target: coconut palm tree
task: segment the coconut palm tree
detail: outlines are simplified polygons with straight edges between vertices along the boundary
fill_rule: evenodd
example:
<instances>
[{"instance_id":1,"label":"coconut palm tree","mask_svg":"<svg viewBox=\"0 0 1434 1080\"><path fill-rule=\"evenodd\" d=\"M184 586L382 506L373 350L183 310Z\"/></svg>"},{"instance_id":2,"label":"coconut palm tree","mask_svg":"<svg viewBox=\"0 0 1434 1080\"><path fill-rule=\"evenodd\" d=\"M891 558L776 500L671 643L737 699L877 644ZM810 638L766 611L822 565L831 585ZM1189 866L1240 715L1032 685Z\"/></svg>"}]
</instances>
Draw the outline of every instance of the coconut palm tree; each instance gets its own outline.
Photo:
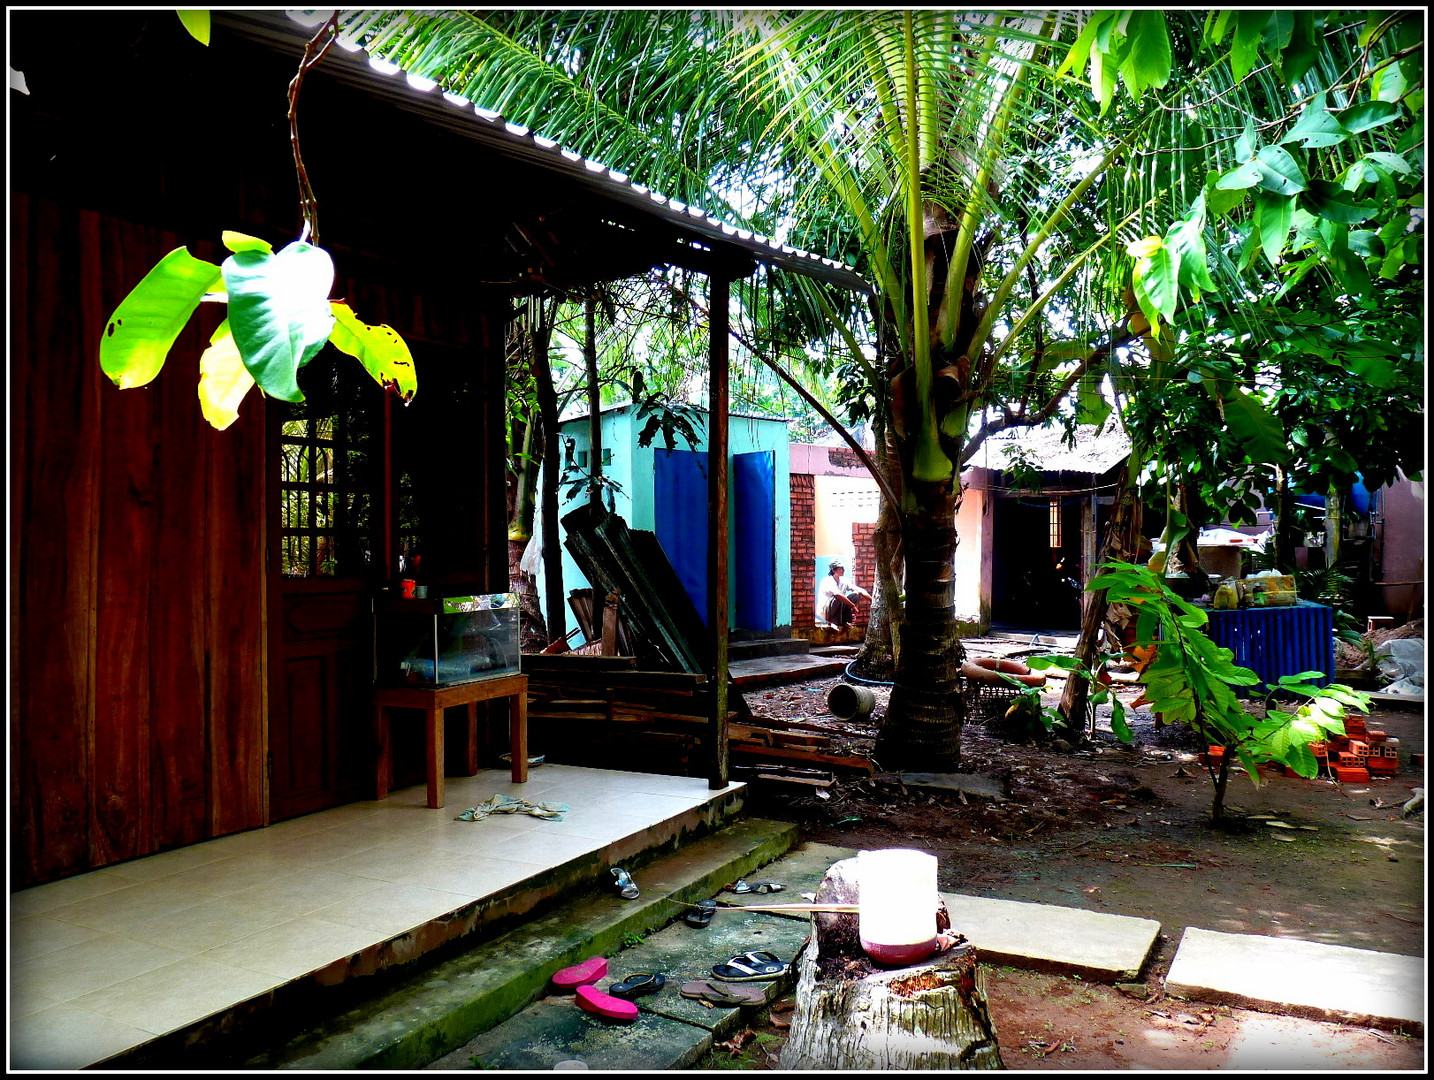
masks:
<instances>
[{"instance_id":1,"label":"coconut palm tree","mask_svg":"<svg viewBox=\"0 0 1434 1080\"><path fill-rule=\"evenodd\" d=\"M1325 231L1293 271L1351 274L1350 228L1360 222L1363 168L1371 185L1415 169L1413 149L1382 141L1383 125L1422 112L1422 31L1411 41L1409 19L1295 12L843 11L359 12L343 16L344 32L378 54L665 192L813 250L851 256L876 289L868 308L805 280L786 284L835 325L867 392L888 425L900 467L899 524L905 567L900 659L877 754L883 765L952 768L959 761L961 708L952 578L961 469L989 435L1006 427L1109 414L1099 381L1144 336L1170 364L1182 321L1200 317L1202 299L1220 291L1230 307L1249 302L1241 278L1277 282L1300 213ZM1253 442L1269 441L1268 414L1258 396L1218 381L1212 390Z\"/></svg>"}]
</instances>

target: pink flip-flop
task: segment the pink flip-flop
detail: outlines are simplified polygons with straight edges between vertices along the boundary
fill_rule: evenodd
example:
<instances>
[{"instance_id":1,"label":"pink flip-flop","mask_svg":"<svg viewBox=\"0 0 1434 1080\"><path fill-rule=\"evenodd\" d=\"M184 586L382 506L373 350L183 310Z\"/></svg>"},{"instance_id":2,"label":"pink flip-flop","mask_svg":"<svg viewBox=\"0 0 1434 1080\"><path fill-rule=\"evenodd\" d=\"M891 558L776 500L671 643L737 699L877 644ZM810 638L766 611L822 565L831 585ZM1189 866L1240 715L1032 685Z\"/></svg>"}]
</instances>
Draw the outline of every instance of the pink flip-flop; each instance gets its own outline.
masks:
<instances>
[{"instance_id":1,"label":"pink flip-flop","mask_svg":"<svg viewBox=\"0 0 1434 1080\"><path fill-rule=\"evenodd\" d=\"M561 969L552 976L552 982L558 989L573 989L596 983L607 975L608 965L606 958L599 956L594 956L577 965Z\"/></svg>"},{"instance_id":2,"label":"pink flip-flop","mask_svg":"<svg viewBox=\"0 0 1434 1080\"><path fill-rule=\"evenodd\" d=\"M615 1020L630 1022L638 1017L640 1011L634 1003L603 992L593 985L580 985L576 992L577 1004L584 1010Z\"/></svg>"}]
</instances>

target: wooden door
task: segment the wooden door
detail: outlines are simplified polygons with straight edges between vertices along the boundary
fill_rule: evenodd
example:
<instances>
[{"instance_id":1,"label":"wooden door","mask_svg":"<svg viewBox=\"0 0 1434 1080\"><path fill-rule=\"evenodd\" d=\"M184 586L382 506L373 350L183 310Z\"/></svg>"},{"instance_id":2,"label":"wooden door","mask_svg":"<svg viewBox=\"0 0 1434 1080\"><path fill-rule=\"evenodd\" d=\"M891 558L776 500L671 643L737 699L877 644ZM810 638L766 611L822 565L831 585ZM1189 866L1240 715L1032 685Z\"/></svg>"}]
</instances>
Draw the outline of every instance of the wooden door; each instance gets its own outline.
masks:
<instances>
[{"instance_id":1,"label":"wooden door","mask_svg":"<svg viewBox=\"0 0 1434 1080\"><path fill-rule=\"evenodd\" d=\"M305 372L306 403L286 406L277 402L270 431L271 497L269 564L271 599L270 644L270 819L276 821L364 798L371 778L372 598L383 574L384 399L376 384L359 382L351 365L329 363L321 353Z\"/></svg>"}]
</instances>

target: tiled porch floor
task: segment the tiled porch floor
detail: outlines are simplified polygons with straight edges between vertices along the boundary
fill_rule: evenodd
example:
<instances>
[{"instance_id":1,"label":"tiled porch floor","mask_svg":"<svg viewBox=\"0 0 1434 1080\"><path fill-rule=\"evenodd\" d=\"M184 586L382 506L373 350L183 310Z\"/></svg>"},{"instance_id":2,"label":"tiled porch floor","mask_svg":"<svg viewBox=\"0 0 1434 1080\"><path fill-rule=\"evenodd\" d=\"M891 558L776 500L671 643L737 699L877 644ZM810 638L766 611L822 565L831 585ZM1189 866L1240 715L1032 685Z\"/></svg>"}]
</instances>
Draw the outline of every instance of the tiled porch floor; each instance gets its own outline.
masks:
<instances>
[{"instance_id":1,"label":"tiled porch floor","mask_svg":"<svg viewBox=\"0 0 1434 1080\"><path fill-rule=\"evenodd\" d=\"M487 770L469 778L447 778L447 806L429 810L421 783L378 801L365 801L105 868L11 894L9 924L10 1068L70 1069L83 1067L177 1029L465 906L558 864L604 847L729 793L709 789L706 779L550 765L532 769L528 784L513 784L505 771ZM571 809L560 822L519 815L494 815L475 822L456 821L455 816L497 792L535 801L565 802Z\"/></svg>"}]
</instances>

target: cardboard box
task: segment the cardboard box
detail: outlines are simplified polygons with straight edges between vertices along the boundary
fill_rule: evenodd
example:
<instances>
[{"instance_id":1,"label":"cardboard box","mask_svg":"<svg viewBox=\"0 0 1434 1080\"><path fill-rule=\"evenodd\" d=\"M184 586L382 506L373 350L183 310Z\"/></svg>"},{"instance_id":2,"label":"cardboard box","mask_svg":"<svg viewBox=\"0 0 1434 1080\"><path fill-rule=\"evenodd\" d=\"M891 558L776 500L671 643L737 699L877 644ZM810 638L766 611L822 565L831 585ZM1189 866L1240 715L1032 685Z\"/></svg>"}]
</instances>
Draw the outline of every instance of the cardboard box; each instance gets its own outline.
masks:
<instances>
[{"instance_id":1,"label":"cardboard box","mask_svg":"<svg viewBox=\"0 0 1434 1080\"><path fill-rule=\"evenodd\" d=\"M1278 575L1269 577L1243 578L1236 583L1240 607L1290 606L1298 601L1293 577L1289 575Z\"/></svg>"}]
</instances>

